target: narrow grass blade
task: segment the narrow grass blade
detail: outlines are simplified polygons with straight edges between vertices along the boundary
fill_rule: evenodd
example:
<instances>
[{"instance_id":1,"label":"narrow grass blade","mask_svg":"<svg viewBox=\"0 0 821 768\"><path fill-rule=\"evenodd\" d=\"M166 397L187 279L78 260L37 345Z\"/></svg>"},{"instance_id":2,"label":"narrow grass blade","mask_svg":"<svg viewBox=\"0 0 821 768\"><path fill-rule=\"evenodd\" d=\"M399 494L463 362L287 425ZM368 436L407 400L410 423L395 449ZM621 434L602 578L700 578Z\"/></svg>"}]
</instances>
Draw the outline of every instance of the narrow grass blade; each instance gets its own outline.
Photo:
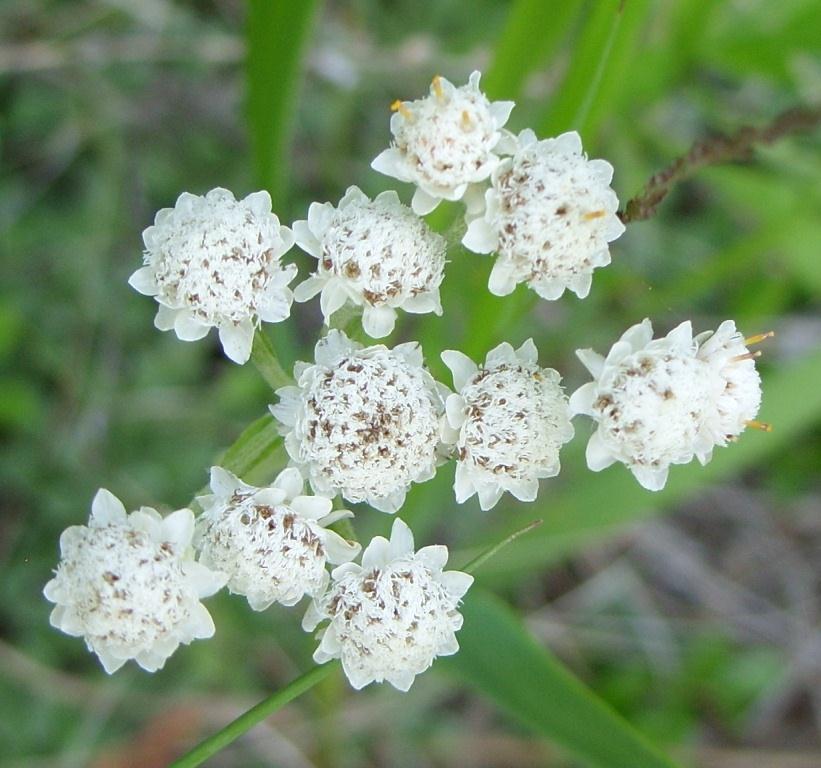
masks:
<instances>
[{"instance_id":1,"label":"narrow grass blade","mask_svg":"<svg viewBox=\"0 0 821 768\"><path fill-rule=\"evenodd\" d=\"M461 609L465 622L459 634L460 652L449 659L440 660L440 664L492 699L499 707L581 759L585 764L599 768L672 768L673 764L656 751L640 734L589 690L527 632L512 610L500 600L475 586L469 593Z\"/></svg>"},{"instance_id":2,"label":"narrow grass blade","mask_svg":"<svg viewBox=\"0 0 821 768\"><path fill-rule=\"evenodd\" d=\"M257 183L271 193L275 210L280 209L283 202L288 166L287 157L292 131L298 85L304 49L318 5L318 0L302 0L298 2L287 2L283 0L249 0L247 24L247 109L250 137Z\"/></svg>"}]
</instances>

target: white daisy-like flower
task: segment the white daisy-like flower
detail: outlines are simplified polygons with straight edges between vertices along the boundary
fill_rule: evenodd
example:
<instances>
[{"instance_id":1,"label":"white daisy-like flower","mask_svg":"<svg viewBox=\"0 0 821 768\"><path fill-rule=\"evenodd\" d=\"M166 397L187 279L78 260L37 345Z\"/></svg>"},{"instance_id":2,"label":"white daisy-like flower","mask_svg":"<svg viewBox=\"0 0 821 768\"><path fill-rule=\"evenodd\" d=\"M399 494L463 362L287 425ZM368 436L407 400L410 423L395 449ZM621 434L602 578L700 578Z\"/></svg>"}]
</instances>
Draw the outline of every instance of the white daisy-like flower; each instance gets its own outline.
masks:
<instances>
[{"instance_id":1,"label":"white daisy-like flower","mask_svg":"<svg viewBox=\"0 0 821 768\"><path fill-rule=\"evenodd\" d=\"M510 294L519 283L526 283L541 297L549 300L558 299L568 288L580 298L588 296L594 268L610 264L609 243L621 235L625 228L617 215L618 198L609 185L613 174L612 165L601 159L587 160L578 133L570 132L539 142L532 131L526 129L518 136L516 153L501 162L493 172L490 187L485 194L485 214L470 221L462 244L475 253L498 253L489 280L489 290L498 297Z\"/></svg>"},{"instance_id":2,"label":"white daisy-like flower","mask_svg":"<svg viewBox=\"0 0 821 768\"><path fill-rule=\"evenodd\" d=\"M502 343L488 353L484 365L479 367L462 352L447 350L440 356L453 373L455 393L446 400L446 412L450 426L458 431L456 472L454 488L457 502L462 503L476 493L482 510L492 509L506 490L521 501L535 501L540 479L556 476L560 470L559 453L561 446L573 437L574 430L570 420L567 399L560 385L561 377L557 371L537 366L538 353L531 338L516 350L508 343Z\"/></svg>"},{"instance_id":3,"label":"white daisy-like flower","mask_svg":"<svg viewBox=\"0 0 821 768\"><path fill-rule=\"evenodd\" d=\"M343 538L327 527L331 523L354 514L346 510L332 510L332 502L328 498L303 495L303 480L298 470L292 467L282 471L270 487L259 488L245 484L229 471L214 466L211 470L211 494L198 499L204 511L198 520L195 540L202 564L227 574L229 592L246 596L252 609L260 612L276 602L286 606L293 606L305 595L316 597L323 593L329 583L325 563L340 564L349 561L359 553L360 546Z\"/></svg>"},{"instance_id":4,"label":"white daisy-like flower","mask_svg":"<svg viewBox=\"0 0 821 768\"><path fill-rule=\"evenodd\" d=\"M498 145L508 135L502 130L515 104L509 101L490 102L479 87L480 73L474 70L465 86L456 87L443 77L434 76L428 97L409 102L394 101L390 127L393 138L392 145L377 156L371 166L379 172L417 186L412 203L413 210L421 215L431 212L442 200L459 200L477 189L471 186L487 179L499 162ZM469 194L466 200L470 208L472 203Z\"/></svg>"},{"instance_id":5,"label":"white daisy-like flower","mask_svg":"<svg viewBox=\"0 0 821 768\"><path fill-rule=\"evenodd\" d=\"M716 404L719 420L715 443L722 445L737 438L748 425L768 431L769 426L755 420L761 404L762 395L760 378L754 362L759 353L750 352L748 346L775 335L771 332L745 339L737 330L734 321L728 320L722 323L715 332L708 331L698 335L695 340L698 345L697 357L706 362L723 385Z\"/></svg>"},{"instance_id":6,"label":"white daisy-like flower","mask_svg":"<svg viewBox=\"0 0 821 768\"><path fill-rule=\"evenodd\" d=\"M392 513L401 507L410 484L430 479L442 457L442 446L447 427L444 415L444 400L449 391L434 380L423 366L422 353L418 342L402 344L390 349L380 344L364 348L350 340L342 331L332 330L315 347L315 364L297 363L294 372L297 385L276 390L281 401L270 409L281 425L286 448L292 460L309 480L316 493L331 497L340 494L350 502L366 502L380 511Z\"/></svg>"},{"instance_id":7,"label":"white daisy-like flower","mask_svg":"<svg viewBox=\"0 0 821 768\"><path fill-rule=\"evenodd\" d=\"M224 585L227 577L194 561L191 543L194 526L193 513L188 509L180 509L163 518L153 508L143 507L129 515L120 501L107 490L100 489L93 500L89 526L71 526L60 537L61 559L55 576L44 588L44 596L55 605L50 617L51 625L71 636L83 637L89 649L97 655L107 673L113 673L132 658L144 669L152 672L160 669L180 644L214 635L214 621L199 599L212 595Z\"/></svg>"},{"instance_id":8,"label":"white daisy-like flower","mask_svg":"<svg viewBox=\"0 0 821 768\"><path fill-rule=\"evenodd\" d=\"M271 211L271 196L265 191L253 193L238 202L230 191L216 187L204 196L182 193L173 208L159 210L154 224L144 231L145 265L130 277L129 284L141 293L155 297L160 306L154 322L159 331L174 330L180 340L191 341L203 338L211 327L217 327L225 354L233 361L242 364L249 360L255 328L260 321L279 322L289 317L293 296L288 284L296 275L296 265L282 265L279 258L293 246L293 235Z\"/></svg>"},{"instance_id":9,"label":"white daisy-like flower","mask_svg":"<svg viewBox=\"0 0 821 768\"><path fill-rule=\"evenodd\" d=\"M633 326L614 344L606 358L590 350L578 350L577 355L595 379L577 390L570 398L571 414L587 414L597 422L597 428L591 437L586 452L588 467L597 472L618 461L624 462L641 485L649 490L659 490L665 486L670 464L689 463L695 455L703 464L709 460L719 428L717 404L725 387L724 380L713 374L708 363L697 356L697 343L693 338L690 321L684 322L663 338L654 340L651 322L647 319Z\"/></svg>"},{"instance_id":10,"label":"white daisy-like flower","mask_svg":"<svg viewBox=\"0 0 821 768\"><path fill-rule=\"evenodd\" d=\"M472 575L457 571L442 571L448 559L447 547L439 545L425 547L414 553L413 533L402 520L397 518L393 524L390 541L380 536L374 537L363 553L361 564L347 563L336 568L331 574L332 584L325 594L313 600L303 620L303 629L311 632L321 621L329 622L319 635L320 643L312 658L320 664L339 657L350 684L357 690L372 682L387 681L400 691L408 691L416 675L430 667L436 657L455 654L459 647L455 635L462 625L462 617L456 608L473 581Z\"/></svg>"},{"instance_id":11,"label":"white daisy-like flower","mask_svg":"<svg viewBox=\"0 0 821 768\"><path fill-rule=\"evenodd\" d=\"M363 307L362 325L367 334L374 338L386 337L394 328L397 307L409 312L442 314L439 291L443 276L446 251L446 239L431 230L423 220L401 202L395 191L384 191L372 201L356 186L350 186L336 209L329 203L311 203L306 221L298 221L292 224L296 242L304 250L318 260L318 271L294 289L296 301L306 301L321 291L321 308L326 321L347 302Z\"/></svg>"}]
</instances>

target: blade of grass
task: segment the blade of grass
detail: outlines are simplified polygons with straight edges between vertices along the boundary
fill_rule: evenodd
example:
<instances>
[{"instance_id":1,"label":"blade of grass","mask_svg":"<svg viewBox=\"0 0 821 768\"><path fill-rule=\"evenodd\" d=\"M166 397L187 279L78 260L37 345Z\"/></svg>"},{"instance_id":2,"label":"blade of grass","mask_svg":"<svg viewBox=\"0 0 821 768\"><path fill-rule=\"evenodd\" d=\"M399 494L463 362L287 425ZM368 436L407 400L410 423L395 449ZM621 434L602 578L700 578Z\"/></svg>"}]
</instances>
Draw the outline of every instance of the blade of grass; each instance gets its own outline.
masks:
<instances>
[{"instance_id":1,"label":"blade of grass","mask_svg":"<svg viewBox=\"0 0 821 768\"><path fill-rule=\"evenodd\" d=\"M625 721L589 690L527 632L512 610L500 600L479 588L473 587L460 608L466 622L459 634L460 652L454 656L440 661L441 666L491 698L498 706L592 766L600 768L672 768L673 764L665 758Z\"/></svg>"},{"instance_id":2,"label":"blade of grass","mask_svg":"<svg viewBox=\"0 0 821 768\"><path fill-rule=\"evenodd\" d=\"M580 0L569 0L559 3L550 3L543 0L518 0L511 8L504 28L496 44L492 63L484 79L483 86L489 97L495 99L515 99L520 96L527 76L543 62L551 60L567 32L581 5Z\"/></svg>"},{"instance_id":3,"label":"blade of grass","mask_svg":"<svg viewBox=\"0 0 821 768\"><path fill-rule=\"evenodd\" d=\"M567 130L577 130L585 138L593 136L605 115L618 109L618 98L629 79L629 70L635 54L637 37L653 5L647 0L602 0L593 5L574 47L570 66L555 97L550 101L544 117L538 122L539 136L552 136Z\"/></svg>"},{"instance_id":4,"label":"blade of grass","mask_svg":"<svg viewBox=\"0 0 821 768\"><path fill-rule=\"evenodd\" d=\"M250 138L257 183L271 193L275 211L284 203L288 166L287 157L294 121L295 106L304 48L319 4L318 0L302 0L298 2L287 2L283 0L249 0L247 24L247 109Z\"/></svg>"}]
</instances>

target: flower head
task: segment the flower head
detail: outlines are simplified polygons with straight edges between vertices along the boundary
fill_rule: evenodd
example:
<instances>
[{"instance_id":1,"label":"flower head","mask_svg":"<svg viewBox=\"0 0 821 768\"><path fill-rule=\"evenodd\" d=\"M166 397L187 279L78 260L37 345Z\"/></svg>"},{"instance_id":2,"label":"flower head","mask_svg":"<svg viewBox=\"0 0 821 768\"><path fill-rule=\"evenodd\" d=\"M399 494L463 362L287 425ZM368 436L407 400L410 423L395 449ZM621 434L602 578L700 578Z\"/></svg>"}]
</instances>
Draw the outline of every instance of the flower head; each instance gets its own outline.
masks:
<instances>
[{"instance_id":1,"label":"flower head","mask_svg":"<svg viewBox=\"0 0 821 768\"><path fill-rule=\"evenodd\" d=\"M261 321L278 322L288 318L293 297L287 285L296 275L296 265L281 266L280 257L293 246L293 235L271 211L271 199L267 192L256 192L237 202L230 191L217 187L202 197L183 192L173 209L162 209L157 213L154 224L144 231L145 265L131 276L129 283L141 293L155 297L160 306L154 324L162 331L173 329L180 340L191 341L203 338L211 327L217 327L225 353L232 361L243 364L250 356L255 326Z\"/></svg>"},{"instance_id":2,"label":"flower head","mask_svg":"<svg viewBox=\"0 0 821 768\"><path fill-rule=\"evenodd\" d=\"M390 126L393 137L392 146L381 153L371 164L374 169L389 176L416 184L417 188L412 202L413 210L421 215L431 212L441 200L461 200L471 185L486 180L499 162L497 146L504 135L502 131L513 107L513 102L490 102L479 88L480 72L474 71L465 86L457 87L439 75L433 79L429 95L421 100L394 103Z\"/></svg>"},{"instance_id":3,"label":"flower head","mask_svg":"<svg viewBox=\"0 0 821 768\"><path fill-rule=\"evenodd\" d=\"M480 368L461 352L449 350L442 353L442 359L453 373L455 393L447 397L446 408L449 425L458 431L455 485L456 501L461 503L476 493L483 511L492 508L506 490L521 501L533 501L538 494L538 479L555 476L560 470L559 453L562 444L570 440L574 433L569 416L567 399L560 385L561 376L554 370L540 368L537 363L537 349L530 338L517 350L505 342L489 352L484 365Z\"/></svg>"},{"instance_id":4,"label":"flower head","mask_svg":"<svg viewBox=\"0 0 821 768\"><path fill-rule=\"evenodd\" d=\"M297 244L318 260L318 271L294 289L297 301L306 301L321 291L321 306L326 322L334 312L348 301L363 308L362 326L371 337L382 338L393 330L397 308L416 313L442 313L439 295L445 261L446 241L400 201L394 191L383 192L372 201L356 187L352 185L335 209L331 204L311 203L307 221L295 221L293 228Z\"/></svg>"},{"instance_id":5,"label":"flower head","mask_svg":"<svg viewBox=\"0 0 821 768\"><path fill-rule=\"evenodd\" d=\"M315 597L324 592L328 582L327 562L338 564L351 560L359 551L359 545L345 540L326 526L344 517L353 517L348 510L332 510L332 501L326 498L302 495L303 479L296 468L284 469L270 487L258 488L246 484L222 467L212 467L211 472L211 495L198 499L204 510L199 520L196 541L201 563L228 574L228 588L232 593L246 596L252 609L260 611L276 602L286 606L294 605L306 594Z\"/></svg>"},{"instance_id":6,"label":"flower head","mask_svg":"<svg viewBox=\"0 0 821 768\"><path fill-rule=\"evenodd\" d=\"M722 322L715 332L707 331L695 337L698 347L697 357L707 364L720 383L720 393L716 402L719 421L716 437L716 443L723 446L727 440L734 440L745 428L751 424L767 429L767 425L758 424L755 419L761 404L761 381L755 365L756 353L750 353L748 343L737 330L732 319ZM750 343L762 340L774 334L768 333L753 338Z\"/></svg>"},{"instance_id":7,"label":"flower head","mask_svg":"<svg viewBox=\"0 0 821 768\"><path fill-rule=\"evenodd\" d=\"M444 398L449 392L437 384L423 366L421 349L417 343L402 344L391 349L378 345L363 348L340 331L332 330L315 346L315 364L299 363L294 367L297 386L278 389L280 403L270 409L281 424L287 450L293 462L302 469L316 493L332 497L339 494L353 503L365 501L380 511L392 513L401 507L410 484L431 479L441 458L441 445L446 426L444 418Z\"/></svg>"},{"instance_id":8,"label":"flower head","mask_svg":"<svg viewBox=\"0 0 821 768\"><path fill-rule=\"evenodd\" d=\"M397 518L393 525L390 541L378 536L373 539L363 553L361 566L350 562L340 566L331 573L332 582L327 592L312 602L303 621L303 628L311 632L322 620L330 622L320 633L321 640L313 659L320 664L334 658L341 659L344 672L355 689L386 680L399 690L408 691L416 675L430 667L436 657L455 654L459 647L454 633L462 626L462 616L457 610L459 602L474 580L469 574L457 571L442 571L449 557L446 546L427 546L414 553L413 533L402 520Z\"/></svg>"},{"instance_id":9,"label":"flower head","mask_svg":"<svg viewBox=\"0 0 821 768\"><path fill-rule=\"evenodd\" d=\"M131 658L148 671L160 669L180 644L214 635L214 623L199 599L214 593L225 584L226 576L194 561L190 545L194 528L193 513L188 509L181 509L163 518L153 509L145 507L128 515L120 501L107 490L101 488L94 498L88 526L72 526L65 530L60 539L61 559L54 578L44 587L46 599L56 604L50 617L51 625L70 635L84 637L89 650L96 653L106 671L112 674Z\"/></svg>"},{"instance_id":10,"label":"flower head","mask_svg":"<svg viewBox=\"0 0 821 768\"><path fill-rule=\"evenodd\" d=\"M554 139L538 141L532 131L524 130L518 138L516 153L496 166L491 178L491 186L486 193L484 214L470 222L462 244L476 253L497 252L497 256L489 281L489 290L499 297L511 293L519 283L525 282L544 299L558 299L568 288L580 298L586 297L590 289L593 269L610 263L608 243L621 235L625 228L617 216L618 199L609 185L613 174L613 167L602 159L587 160L582 151L581 139L576 132L565 133Z\"/></svg>"},{"instance_id":11,"label":"flower head","mask_svg":"<svg viewBox=\"0 0 821 768\"><path fill-rule=\"evenodd\" d=\"M580 350L576 353L595 379L577 390L570 398L571 413L590 415L598 425L587 446L587 462L590 469L598 471L617 461L625 463L642 486L650 490L659 490L664 487L670 464L688 463L695 456L703 463L709 460L716 438L718 423L717 403L725 386L719 377L712 375L708 364L697 356L697 342L693 339L690 321L684 322L663 338L654 340L650 320L645 320L629 329L611 349L606 358L590 350Z\"/></svg>"}]
</instances>

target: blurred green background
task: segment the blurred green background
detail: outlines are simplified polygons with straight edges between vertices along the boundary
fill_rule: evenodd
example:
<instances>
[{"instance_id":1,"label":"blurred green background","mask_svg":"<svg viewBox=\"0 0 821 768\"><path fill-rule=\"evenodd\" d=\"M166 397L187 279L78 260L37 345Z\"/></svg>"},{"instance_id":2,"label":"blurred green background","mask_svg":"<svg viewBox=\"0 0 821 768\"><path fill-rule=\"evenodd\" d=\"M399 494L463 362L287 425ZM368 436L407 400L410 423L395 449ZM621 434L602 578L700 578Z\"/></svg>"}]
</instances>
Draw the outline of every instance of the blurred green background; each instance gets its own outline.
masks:
<instances>
[{"instance_id":1,"label":"blurred green background","mask_svg":"<svg viewBox=\"0 0 821 768\"><path fill-rule=\"evenodd\" d=\"M41 590L56 563L61 529L85 521L95 489L106 486L129 506L183 507L207 479L206 468L275 397L251 366L240 368L225 360L213 339L190 345L153 330L154 303L125 284L141 259L141 230L182 192L225 186L242 196L266 183L284 224L303 217L311 200L336 202L351 183L371 194L394 185L368 168L388 140L389 103L422 95L437 72L460 84L477 67L492 97L517 100L509 128L533 127L542 138L577 127L591 157L605 157L617 168L613 186L625 202L651 175L703 136L769 122L785 108L821 102L821 17L816 0L676 0L578 1L355 0L286 7L255 0L251 31L251 68L246 67L248 8L239 0L23 2L0 3L0 434L0 766L159 766L309 666L314 641L299 630L300 612L275 608L258 615L224 593L208 602L218 628L216 638L181 649L156 676L128 668L109 679L79 641L52 631ZM612 249L613 265L596 272L590 298L541 302L523 288L503 300L486 293L491 260L453 249L443 290L444 318L409 318L390 340L420 339L434 374L449 384L439 351L458 347L477 358L501 341L536 340L542 365L558 368L570 392L587 377L572 351L581 346L605 349L625 328L649 315L660 335L688 317L699 332L732 317L746 334L776 329L764 350L764 420L774 422L773 434L747 433L706 468L676 467L663 494L643 493L620 465L595 476L582 465L587 423L563 454L563 471L530 506L504 500L490 514L452 502L452 467L413 491L402 511L421 544L447 543L457 567L475 550L539 516L546 524L487 565L478 580L517 607L533 633L617 710L684 766L807 768L821 765L821 439L821 263L821 145L817 131L758 149L748 161L707 169L676 189L652 221L633 224ZM337 677L327 682L208 763L217 766L571 766L574 762L469 689L456 668L441 662L405 695L377 685L356 695ZM317 303L295 306L291 322L267 329L284 362L307 358L321 324ZM356 521L361 538L389 531L390 518L364 508ZM294 250L291 255L306 275L310 260ZM290 58L304 31L304 58Z\"/></svg>"}]
</instances>

